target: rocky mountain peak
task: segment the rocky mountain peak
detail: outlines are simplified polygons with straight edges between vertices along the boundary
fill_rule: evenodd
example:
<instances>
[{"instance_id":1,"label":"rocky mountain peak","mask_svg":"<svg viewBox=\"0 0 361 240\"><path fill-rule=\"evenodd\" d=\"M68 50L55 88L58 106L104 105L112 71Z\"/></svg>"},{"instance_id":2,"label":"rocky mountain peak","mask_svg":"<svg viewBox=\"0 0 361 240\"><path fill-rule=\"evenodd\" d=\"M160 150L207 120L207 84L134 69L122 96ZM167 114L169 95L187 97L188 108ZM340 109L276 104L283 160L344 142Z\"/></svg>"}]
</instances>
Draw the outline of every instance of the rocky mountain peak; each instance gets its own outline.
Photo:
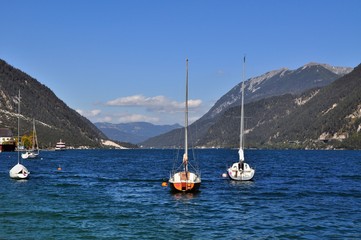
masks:
<instances>
[{"instance_id":1,"label":"rocky mountain peak","mask_svg":"<svg viewBox=\"0 0 361 240\"><path fill-rule=\"evenodd\" d=\"M303 69L307 67L314 66L321 66L336 74L340 76L342 76L349 73L354 69L350 67L348 67L332 66L332 65L320 63L312 62L308 63L303 66Z\"/></svg>"},{"instance_id":2,"label":"rocky mountain peak","mask_svg":"<svg viewBox=\"0 0 361 240\"><path fill-rule=\"evenodd\" d=\"M270 71L266 73L256 77L251 78L247 81L248 83L248 88L247 86L248 91L253 92L257 91L260 88L256 86L258 86L269 79L277 75L278 75L281 77L286 73L284 72L288 71L288 68L281 68L281 69Z\"/></svg>"}]
</instances>

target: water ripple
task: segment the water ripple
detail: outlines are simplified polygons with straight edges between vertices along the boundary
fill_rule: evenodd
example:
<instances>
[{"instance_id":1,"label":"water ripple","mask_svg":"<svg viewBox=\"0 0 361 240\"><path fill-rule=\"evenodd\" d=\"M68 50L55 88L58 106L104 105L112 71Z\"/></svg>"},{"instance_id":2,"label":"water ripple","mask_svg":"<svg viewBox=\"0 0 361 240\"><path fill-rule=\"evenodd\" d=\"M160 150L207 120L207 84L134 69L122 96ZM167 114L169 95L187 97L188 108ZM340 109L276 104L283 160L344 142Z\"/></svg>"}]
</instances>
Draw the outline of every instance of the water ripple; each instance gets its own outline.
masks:
<instances>
[{"instance_id":1,"label":"water ripple","mask_svg":"<svg viewBox=\"0 0 361 240\"><path fill-rule=\"evenodd\" d=\"M13 154L0 155L0 239L134 239L262 239L358 239L361 235L361 200L361 151L246 151L246 159L257 171L253 182L236 182L220 177L227 167L237 158L237 150L198 150L197 156L201 167L203 180L200 193L194 194L172 194L169 189L161 186L162 181L168 177L175 151L167 150L99 150L81 151L75 150L61 153L55 152L43 152L43 159L24 162L33 174L28 181L15 181L8 178L8 171L16 159ZM62 170L56 170L60 165Z\"/></svg>"}]
</instances>

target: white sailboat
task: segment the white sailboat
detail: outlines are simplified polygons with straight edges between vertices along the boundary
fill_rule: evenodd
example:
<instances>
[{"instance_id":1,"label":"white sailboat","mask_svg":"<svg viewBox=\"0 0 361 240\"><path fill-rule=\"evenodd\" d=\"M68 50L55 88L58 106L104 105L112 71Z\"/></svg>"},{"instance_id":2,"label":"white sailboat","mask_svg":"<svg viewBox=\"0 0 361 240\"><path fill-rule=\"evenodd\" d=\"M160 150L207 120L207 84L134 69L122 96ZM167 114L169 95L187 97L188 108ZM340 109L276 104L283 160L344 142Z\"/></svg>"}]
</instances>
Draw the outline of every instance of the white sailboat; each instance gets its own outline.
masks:
<instances>
[{"instance_id":1,"label":"white sailboat","mask_svg":"<svg viewBox=\"0 0 361 240\"><path fill-rule=\"evenodd\" d=\"M241 110L240 131L240 145L238 153L239 157L239 161L232 164L232 166L227 169L228 176L233 180L242 181L247 181L252 179L255 173L255 170L248 165L250 164L245 163L244 154L244 92L245 70L245 58L244 56L243 71L243 79L241 87L241 91L242 95L241 100Z\"/></svg>"},{"instance_id":2,"label":"white sailboat","mask_svg":"<svg viewBox=\"0 0 361 240\"><path fill-rule=\"evenodd\" d=\"M18 148L17 152L18 154L17 159L18 157L18 162L14 167L10 169L9 174L11 178L16 179L26 179L29 177L30 173L26 167L20 163L20 153L19 149L20 143L20 132L19 134L20 128L20 90L19 90L18 109Z\"/></svg>"},{"instance_id":3,"label":"white sailboat","mask_svg":"<svg viewBox=\"0 0 361 240\"><path fill-rule=\"evenodd\" d=\"M24 159L33 159L38 157L39 155L39 151L37 137L35 125L35 119L33 119L33 134L32 145L32 149L21 154L21 157Z\"/></svg>"},{"instance_id":4,"label":"white sailboat","mask_svg":"<svg viewBox=\"0 0 361 240\"><path fill-rule=\"evenodd\" d=\"M193 172L188 169L192 167L189 162L188 155L188 58L186 61L186 90L185 113L185 125L184 129L185 135L184 151L182 164L176 169L173 169L170 175L169 182L170 187L172 191L177 192L194 192L198 191L201 183L201 179L200 174L195 168Z\"/></svg>"}]
</instances>

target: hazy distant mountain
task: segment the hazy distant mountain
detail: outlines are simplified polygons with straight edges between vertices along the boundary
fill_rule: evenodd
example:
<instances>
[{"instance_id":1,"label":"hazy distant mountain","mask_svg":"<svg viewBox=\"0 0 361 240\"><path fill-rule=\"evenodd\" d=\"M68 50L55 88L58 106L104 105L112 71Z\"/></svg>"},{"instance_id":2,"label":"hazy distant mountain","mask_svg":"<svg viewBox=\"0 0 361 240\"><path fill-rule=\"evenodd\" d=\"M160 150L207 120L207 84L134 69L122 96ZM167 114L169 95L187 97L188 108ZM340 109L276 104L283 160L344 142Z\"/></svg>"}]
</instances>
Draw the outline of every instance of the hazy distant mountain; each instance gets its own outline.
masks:
<instances>
[{"instance_id":1,"label":"hazy distant mountain","mask_svg":"<svg viewBox=\"0 0 361 240\"><path fill-rule=\"evenodd\" d=\"M123 123L118 124L106 123L102 122L102 123L99 122L94 125L105 134L110 139L124 142L128 142L136 144L146 140L150 138L181 127L182 126L178 124L170 125L156 125L149 123L145 122Z\"/></svg>"},{"instance_id":2,"label":"hazy distant mountain","mask_svg":"<svg viewBox=\"0 0 361 240\"><path fill-rule=\"evenodd\" d=\"M56 142L62 139L67 145L76 147L80 146L101 147L101 139L107 139L105 135L100 131L88 120L69 107L62 101L47 87L20 70L11 66L1 59L0 62L0 128L9 128L16 136L17 130L18 92L21 91L21 96L20 135L31 133L33 119L34 117L40 147L46 147L50 146L54 147Z\"/></svg>"},{"instance_id":3,"label":"hazy distant mountain","mask_svg":"<svg viewBox=\"0 0 361 240\"><path fill-rule=\"evenodd\" d=\"M352 71L352 68L346 67L335 67L325 64L309 63L295 70L289 70L285 68L268 72L260 76L248 79L245 83L245 102L249 103L276 96L280 96L286 94L300 94L308 90L315 88L320 88L328 85L337 79ZM241 83L239 83L227 93L219 99L211 109L202 117L190 126L190 134L197 134L190 138L193 144L198 145L203 137L207 135L209 130L227 110L240 104L240 91ZM177 136L181 134L182 129L178 129L150 139L142 143L146 147L173 147L179 145L179 142L176 142Z\"/></svg>"}]
</instances>

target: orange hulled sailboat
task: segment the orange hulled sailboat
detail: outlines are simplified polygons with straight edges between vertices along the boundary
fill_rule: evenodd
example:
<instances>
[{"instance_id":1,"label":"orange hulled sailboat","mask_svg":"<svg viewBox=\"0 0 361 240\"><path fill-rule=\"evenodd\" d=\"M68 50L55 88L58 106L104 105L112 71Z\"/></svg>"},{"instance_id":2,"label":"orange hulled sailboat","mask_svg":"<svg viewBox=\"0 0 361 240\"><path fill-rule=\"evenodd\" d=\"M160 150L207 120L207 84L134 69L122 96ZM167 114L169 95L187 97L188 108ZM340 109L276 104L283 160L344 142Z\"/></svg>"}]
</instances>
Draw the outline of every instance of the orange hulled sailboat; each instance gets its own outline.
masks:
<instances>
[{"instance_id":1,"label":"orange hulled sailboat","mask_svg":"<svg viewBox=\"0 0 361 240\"><path fill-rule=\"evenodd\" d=\"M198 191L201 183L201 179L199 171L190 164L188 157L188 58L186 61L186 90L185 113L185 125L184 130L185 136L184 149L183 160L181 164L178 168L172 170L170 176L169 183L170 187L173 192L194 192Z\"/></svg>"}]
</instances>

